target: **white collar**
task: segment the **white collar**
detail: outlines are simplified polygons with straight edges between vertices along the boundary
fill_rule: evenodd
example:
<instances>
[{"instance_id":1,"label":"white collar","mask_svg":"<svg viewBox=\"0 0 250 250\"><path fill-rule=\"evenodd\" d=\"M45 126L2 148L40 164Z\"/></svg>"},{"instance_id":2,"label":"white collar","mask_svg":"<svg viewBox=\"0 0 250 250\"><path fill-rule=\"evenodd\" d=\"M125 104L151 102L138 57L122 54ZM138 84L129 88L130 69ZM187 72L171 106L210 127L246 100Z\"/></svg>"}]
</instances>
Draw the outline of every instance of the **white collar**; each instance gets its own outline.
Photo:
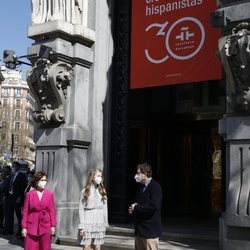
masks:
<instances>
[{"instance_id":1,"label":"white collar","mask_svg":"<svg viewBox=\"0 0 250 250\"><path fill-rule=\"evenodd\" d=\"M143 184L147 187L148 186L152 179L152 177L148 178L147 181Z\"/></svg>"}]
</instances>

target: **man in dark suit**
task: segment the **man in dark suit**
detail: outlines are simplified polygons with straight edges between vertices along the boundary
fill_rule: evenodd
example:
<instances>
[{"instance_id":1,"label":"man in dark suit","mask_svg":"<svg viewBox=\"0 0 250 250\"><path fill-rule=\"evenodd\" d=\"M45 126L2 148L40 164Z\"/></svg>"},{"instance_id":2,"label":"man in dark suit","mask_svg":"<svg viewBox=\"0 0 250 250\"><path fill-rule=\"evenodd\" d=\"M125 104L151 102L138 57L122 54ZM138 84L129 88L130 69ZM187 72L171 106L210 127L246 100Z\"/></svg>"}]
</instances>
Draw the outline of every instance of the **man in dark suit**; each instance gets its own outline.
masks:
<instances>
[{"instance_id":1,"label":"man in dark suit","mask_svg":"<svg viewBox=\"0 0 250 250\"><path fill-rule=\"evenodd\" d=\"M130 214L133 214L135 218L135 250L145 250L149 249L156 250L158 249L158 244L161 233L161 211L162 195L162 191L159 183L155 181L152 177L152 170L150 165L146 163L141 164L137 165L137 171L135 177L135 179L139 184L136 196L136 203L131 204L128 210Z\"/></svg>"},{"instance_id":2,"label":"man in dark suit","mask_svg":"<svg viewBox=\"0 0 250 250\"><path fill-rule=\"evenodd\" d=\"M6 220L5 217L7 209L6 202L6 197L8 193L8 189L11 176L11 167L9 166L5 166L4 168L3 166L2 175L1 173L2 180L0 184L1 199L2 205L2 214L3 218L2 218L0 226L1 226L0 231L0 233L2 233L5 227Z\"/></svg>"},{"instance_id":3,"label":"man in dark suit","mask_svg":"<svg viewBox=\"0 0 250 250\"><path fill-rule=\"evenodd\" d=\"M14 211L15 211L18 222L18 230L16 235L17 239L21 237L21 222L22 218L21 209L23 205L24 199L24 191L26 187L27 183L27 179L25 174L20 171L20 164L17 162L13 162L12 167L12 174L10 178L8 188L7 186L6 205L7 206L6 217L5 228L2 234L13 234L14 218Z\"/></svg>"}]
</instances>

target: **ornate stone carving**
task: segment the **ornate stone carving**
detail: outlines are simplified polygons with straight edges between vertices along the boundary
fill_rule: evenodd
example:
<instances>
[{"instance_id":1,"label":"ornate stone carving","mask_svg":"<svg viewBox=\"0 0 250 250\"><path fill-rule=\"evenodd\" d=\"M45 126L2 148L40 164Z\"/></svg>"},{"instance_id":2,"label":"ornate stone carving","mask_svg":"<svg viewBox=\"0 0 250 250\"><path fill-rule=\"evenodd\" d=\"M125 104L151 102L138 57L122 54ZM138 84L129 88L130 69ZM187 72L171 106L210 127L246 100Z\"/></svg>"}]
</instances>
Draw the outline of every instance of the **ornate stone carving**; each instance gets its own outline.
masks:
<instances>
[{"instance_id":1,"label":"ornate stone carving","mask_svg":"<svg viewBox=\"0 0 250 250\"><path fill-rule=\"evenodd\" d=\"M32 69L28 74L27 81L32 92L37 102L39 110L33 113L33 117L36 122L44 124L52 124L57 125L64 122L64 104L67 97L67 91L71 80L73 76L73 71L72 66L68 64L63 62L51 63L50 60L43 58L39 58Z\"/></svg>"},{"instance_id":2,"label":"ornate stone carving","mask_svg":"<svg viewBox=\"0 0 250 250\"><path fill-rule=\"evenodd\" d=\"M63 20L72 24L84 25L83 24L83 19L84 21L83 12L83 8L86 7L83 2L87 0L45 0L31 0L32 20L32 24L38 24L56 20Z\"/></svg>"},{"instance_id":3,"label":"ornate stone carving","mask_svg":"<svg viewBox=\"0 0 250 250\"><path fill-rule=\"evenodd\" d=\"M233 29L231 34L227 37L225 45L225 54L227 57L234 83L234 84L229 91L230 95L228 97L229 103L234 111L239 111L250 112L250 23L244 22L239 24Z\"/></svg>"}]
</instances>

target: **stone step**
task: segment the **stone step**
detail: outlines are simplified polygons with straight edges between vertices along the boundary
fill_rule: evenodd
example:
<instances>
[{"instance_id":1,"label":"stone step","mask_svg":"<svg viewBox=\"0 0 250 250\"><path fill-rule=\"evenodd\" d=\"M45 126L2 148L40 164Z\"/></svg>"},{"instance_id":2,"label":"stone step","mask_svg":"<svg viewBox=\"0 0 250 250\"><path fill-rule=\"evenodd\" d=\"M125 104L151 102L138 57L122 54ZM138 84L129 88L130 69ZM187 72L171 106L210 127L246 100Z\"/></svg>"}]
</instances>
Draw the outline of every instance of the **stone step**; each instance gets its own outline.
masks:
<instances>
[{"instance_id":1,"label":"stone step","mask_svg":"<svg viewBox=\"0 0 250 250\"><path fill-rule=\"evenodd\" d=\"M217 242L219 241L219 237L218 233L211 232L205 231L201 232L197 231L185 232L168 232L164 231L166 232L162 232L161 238L159 239L164 240L173 240L184 239L197 240L212 241ZM134 237L134 229L122 227L112 226L110 226L105 234L110 235L125 236L130 237Z\"/></svg>"},{"instance_id":2,"label":"stone step","mask_svg":"<svg viewBox=\"0 0 250 250\"><path fill-rule=\"evenodd\" d=\"M160 240L159 245L159 249L162 250L197 250L195 249L204 250L219 250L219 246L218 243L209 241L203 241L181 240L175 241L171 240L163 241L165 240ZM134 237L123 236L113 235L107 235L105 239L105 242L103 246L102 245L102 250L129 250L134 249ZM65 237L60 240L60 245L57 245L57 248L52 248L56 250L61 250L70 249L75 250L76 246L76 239L74 239Z\"/></svg>"}]
</instances>

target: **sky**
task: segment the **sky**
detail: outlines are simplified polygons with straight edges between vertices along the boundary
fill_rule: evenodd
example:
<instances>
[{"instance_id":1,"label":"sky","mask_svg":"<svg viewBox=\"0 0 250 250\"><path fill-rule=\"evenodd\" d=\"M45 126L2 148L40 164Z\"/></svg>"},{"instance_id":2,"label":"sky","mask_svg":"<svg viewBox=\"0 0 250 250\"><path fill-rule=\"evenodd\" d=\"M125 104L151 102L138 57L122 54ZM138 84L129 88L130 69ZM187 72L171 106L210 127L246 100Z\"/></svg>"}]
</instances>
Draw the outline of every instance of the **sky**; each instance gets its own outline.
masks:
<instances>
[{"instance_id":1,"label":"sky","mask_svg":"<svg viewBox=\"0 0 250 250\"><path fill-rule=\"evenodd\" d=\"M28 27L31 23L31 11L30 0L1 0L0 11L0 22L1 26L0 45L0 60L1 60L0 64L2 65L3 57L3 51L6 49L10 49L15 51L17 56L27 55L27 49L34 41L28 38L27 37L27 33ZM24 78L26 74L27 66L24 65L18 68L22 70Z\"/></svg>"}]
</instances>

